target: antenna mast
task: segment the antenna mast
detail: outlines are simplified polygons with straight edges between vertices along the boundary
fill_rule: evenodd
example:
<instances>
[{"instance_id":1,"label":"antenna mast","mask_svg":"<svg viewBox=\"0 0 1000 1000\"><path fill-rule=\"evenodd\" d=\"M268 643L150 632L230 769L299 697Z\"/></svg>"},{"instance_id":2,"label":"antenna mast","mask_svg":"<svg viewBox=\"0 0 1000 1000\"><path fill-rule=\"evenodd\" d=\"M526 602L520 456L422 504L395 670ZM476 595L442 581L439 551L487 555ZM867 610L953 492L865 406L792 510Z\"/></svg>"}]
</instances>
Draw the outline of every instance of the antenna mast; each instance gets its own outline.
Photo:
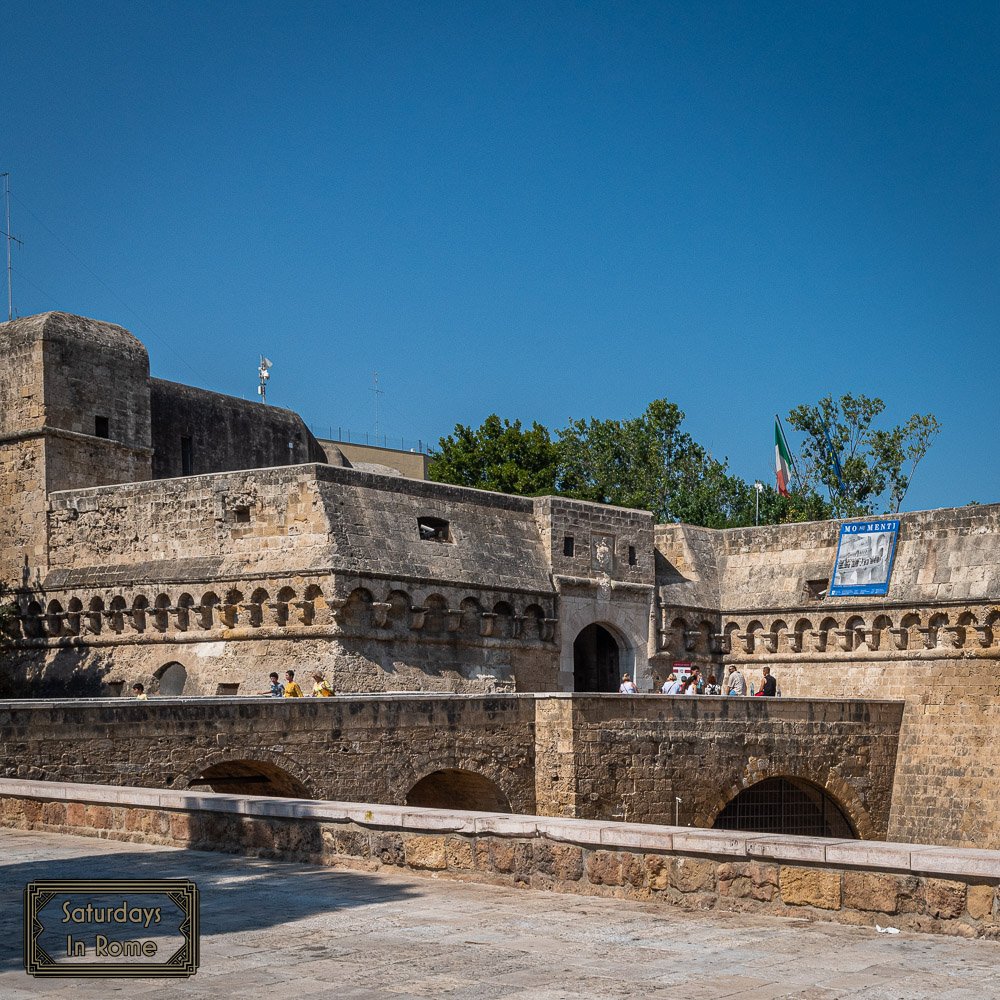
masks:
<instances>
[{"instance_id":1,"label":"antenna mast","mask_svg":"<svg viewBox=\"0 0 1000 1000\"><path fill-rule=\"evenodd\" d=\"M12 235L10 223L10 192L9 171L2 173L4 180L5 222L4 235L6 239L6 259L8 294L8 321L13 320L12 275L11 243L16 241L19 245L23 245L22 241Z\"/></svg>"},{"instance_id":2,"label":"antenna mast","mask_svg":"<svg viewBox=\"0 0 1000 1000\"><path fill-rule=\"evenodd\" d=\"M272 363L269 359L261 355L258 370L259 380L258 393L261 398L261 403L266 404L266 391L267 383L270 377L270 370Z\"/></svg>"},{"instance_id":3,"label":"antenna mast","mask_svg":"<svg viewBox=\"0 0 1000 1000\"><path fill-rule=\"evenodd\" d=\"M374 434L376 445L379 434L379 397L384 394L384 390L379 389L379 374L376 369L373 373L373 382L372 391L374 398Z\"/></svg>"}]
</instances>

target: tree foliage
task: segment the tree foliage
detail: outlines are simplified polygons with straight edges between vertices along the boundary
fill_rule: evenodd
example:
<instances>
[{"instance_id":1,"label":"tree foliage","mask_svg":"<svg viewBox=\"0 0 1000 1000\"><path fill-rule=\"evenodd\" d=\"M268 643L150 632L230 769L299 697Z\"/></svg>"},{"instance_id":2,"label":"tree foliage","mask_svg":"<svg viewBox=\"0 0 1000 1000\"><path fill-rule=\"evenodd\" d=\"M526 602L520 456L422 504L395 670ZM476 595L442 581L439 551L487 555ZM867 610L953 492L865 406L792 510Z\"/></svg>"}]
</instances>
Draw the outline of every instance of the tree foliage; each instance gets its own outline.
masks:
<instances>
[{"instance_id":1,"label":"tree foliage","mask_svg":"<svg viewBox=\"0 0 1000 1000\"><path fill-rule=\"evenodd\" d=\"M558 435L559 461L557 486L561 494L581 499L649 510L662 522L684 519L687 514L701 519L709 515L710 496L719 507L729 486L725 465L716 461L681 428L685 414L674 404L662 399L651 402L640 416L624 421L590 419L573 421Z\"/></svg>"},{"instance_id":2,"label":"tree foliage","mask_svg":"<svg viewBox=\"0 0 1000 1000\"><path fill-rule=\"evenodd\" d=\"M457 424L454 434L439 440L439 450L432 453L428 471L431 480L488 490L530 496L554 493L559 452L546 427L535 423L526 431L519 421L510 422L492 414L476 429Z\"/></svg>"},{"instance_id":3,"label":"tree foliage","mask_svg":"<svg viewBox=\"0 0 1000 1000\"><path fill-rule=\"evenodd\" d=\"M814 405L802 404L789 412L789 424L806 435L800 447L797 465L803 488L809 490L826 489L833 515L843 517L872 515L877 512L899 512L917 466L941 428L932 414L914 414L904 423L886 428L876 426L877 419L884 413L885 404L881 399L860 395L844 394L838 401L828 395Z\"/></svg>"},{"instance_id":4,"label":"tree foliage","mask_svg":"<svg viewBox=\"0 0 1000 1000\"><path fill-rule=\"evenodd\" d=\"M799 453L791 494L782 495L770 484L757 493L753 485L730 471L727 460L717 460L683 428L684 413L667 399L653 400L639 416L625 420L577 419L553 434L536 422L527 429L491 414L477 430L459 424L432 455L429 470L431 480L530 496L556 493L584 500L652 511L658 523L678 521L715 528L749 526L758 523L783 523L870 514L883 502L898 511L916 468L940 428L934 416L916 414L899 426L879 429L874 423L886 408L882 400L847 394L836 401L827 396L815 406L805 405L792 409L788 422L805 435ZM827 429L840 463L844 490L840 489L831 447L826 444Z\"/></svg>"}]
</instances>

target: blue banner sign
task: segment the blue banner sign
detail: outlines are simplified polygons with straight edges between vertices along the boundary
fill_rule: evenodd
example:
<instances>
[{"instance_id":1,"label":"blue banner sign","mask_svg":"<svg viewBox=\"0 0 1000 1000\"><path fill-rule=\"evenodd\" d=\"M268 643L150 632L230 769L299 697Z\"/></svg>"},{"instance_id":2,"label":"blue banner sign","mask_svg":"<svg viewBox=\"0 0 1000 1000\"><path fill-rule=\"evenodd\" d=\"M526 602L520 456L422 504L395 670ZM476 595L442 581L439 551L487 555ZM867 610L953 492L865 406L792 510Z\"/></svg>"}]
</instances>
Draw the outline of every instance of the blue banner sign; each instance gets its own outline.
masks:
<instances>
[{"instance_id":1,"label":"blue banner sign","mask_svg":"<svg viewBox=\"0 0 1000 1000\"><path fill-rule=\"evenodd\" d=\"M834 572L828 593L829 597L852 596L879 596L887 594L899 527L899 519L845 523L841 527Z\"/></svg>"}]
</instances>

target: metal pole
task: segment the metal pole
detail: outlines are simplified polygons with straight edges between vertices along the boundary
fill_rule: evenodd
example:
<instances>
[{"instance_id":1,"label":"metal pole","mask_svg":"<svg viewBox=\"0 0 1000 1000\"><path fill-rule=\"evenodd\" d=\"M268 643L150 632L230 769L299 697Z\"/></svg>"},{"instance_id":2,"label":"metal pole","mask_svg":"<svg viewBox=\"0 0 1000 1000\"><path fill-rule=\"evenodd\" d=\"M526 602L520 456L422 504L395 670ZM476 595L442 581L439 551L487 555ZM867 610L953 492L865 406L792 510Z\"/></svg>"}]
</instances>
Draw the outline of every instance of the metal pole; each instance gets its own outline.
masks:
<instances>
[{"instance_id":1,"label":"metal pole","mask_svg":"<svg viewBox=\"0 0 1000 1000\"><path fill-rule=\"evenodd\" d=\"M679 807L682 801L680 797L675 797L675 826L679 826Z\"/></svg>"},{"instance_id":2,"label":"metal pole","mask_svg":"<svg viewBox=\"0 0 1000 1000\"><path fill-rule=\"evenodd\" d=\"M9 172L3 173L4 181L5 211L6 258L8 293L8 321L12 321L12 276L11 243L10 209Z\"/></svg>"}]
</instances>

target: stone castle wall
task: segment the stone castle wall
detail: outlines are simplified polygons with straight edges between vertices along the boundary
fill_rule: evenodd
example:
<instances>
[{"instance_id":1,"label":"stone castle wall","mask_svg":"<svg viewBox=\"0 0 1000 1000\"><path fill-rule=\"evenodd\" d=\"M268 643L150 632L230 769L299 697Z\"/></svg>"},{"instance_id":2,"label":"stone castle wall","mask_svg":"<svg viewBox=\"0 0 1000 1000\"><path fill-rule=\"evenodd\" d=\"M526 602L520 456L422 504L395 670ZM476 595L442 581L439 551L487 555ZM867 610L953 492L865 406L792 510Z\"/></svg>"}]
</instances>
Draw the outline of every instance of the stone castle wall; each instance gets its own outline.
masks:
<instances>
[{"instance_id":1,"label":"stone castle wall","mask_svg":"<svg viewBox=\"0 0 1000 1000\"><path fill-rule=\"evenodd\" d=\"M7 777L177 788L193 786L212 766L226 764L226 770L261 767L298 786L297 795L341 801L365 800L404 804L421 778L453 769L487 779L499 788L513 811L654 823L673 823L675 795L683 799L679 819L695 826L711 826L724 806L743 789L766 777L785 777L824 791L840 806L858 837L885 838L902 706L881 702L784 700L771 702L607 695L516 695L474 696L393 694L302 699L242 698L0 702L0 773Z\"/></svg>"},{"instance_id":2,"label":"stone castle wall","mask_svg":"<svg viewBox=\"0 0 1000 1000\"><path fill-rule=\"evenodd\" d=\"M257 689L267 668L323 669L342 690L572 690L576 682L574 640L590 624L601 624L617 645L619 670L632 672L643 690L659 687L675 663L694 662L719 675L732 662L757 675L765 662L775 669L785 695L901 697L907 702L890 833L957 844L986 835L1000 781L990 756L1000 654L1000 506L903 514L889 595L884 598L826 598L838 535L837 522L721 531L678 525L654 526L650 514L555 498L508 497L320 464L327 456L294 413L149 378L146 349L123 328L54 312L0 326L0 578L21 590L2 678L8 690L79 680L89 694L126 689L137 680L168 691L181 670L189 693ZM196 475L179 477L186 452Z\"/></svg>"},{"instance_id":3,"label":"stone castle wall","mask_svg":"<svg viewBox=\"0 0 1000 1000\"><path fill-rule=\"evenodd\" d=\"M662 560L658 576L658 633L653 675L663 678L675 661L694 661L719 674L732 662L759 686L761 666L769 665L785 695L903 699L905 707L889 837L999 847L993 803L1000 794L1000 769L990 751L1000 727L997 703L1000 668L1000 506L990 505L900 515L900 531L888 596L830 598L824 595L834 567L839 521L716 532L679 526L658 526L657 544Z\"/></svg>"},{"instance_id":4,"label":"stone castle wall","mask_svg":"<svg viewBox=\"0 0 1000 1000\"><path fill-rule=\"evenodd\" d=\"M158 479L217 472L328 461L327 454L297 414L288 410L154 378L150 380L151 431L154 450L152 476ZM182 443L187 439L191 469L185 469Z\"/></svg>"}]
</instances>

